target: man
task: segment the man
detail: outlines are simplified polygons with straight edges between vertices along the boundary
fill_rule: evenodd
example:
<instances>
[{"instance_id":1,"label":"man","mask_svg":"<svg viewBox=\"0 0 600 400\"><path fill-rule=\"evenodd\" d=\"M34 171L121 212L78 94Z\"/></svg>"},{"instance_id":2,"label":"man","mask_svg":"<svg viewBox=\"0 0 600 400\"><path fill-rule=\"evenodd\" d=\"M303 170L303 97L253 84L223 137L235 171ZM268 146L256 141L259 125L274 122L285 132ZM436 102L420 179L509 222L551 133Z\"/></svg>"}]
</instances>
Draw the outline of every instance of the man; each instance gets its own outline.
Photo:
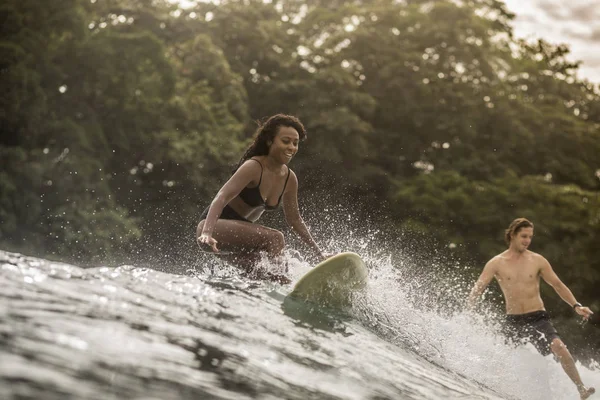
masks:
<instances>
[{"instance_id":1,"label":"man","mask_svg":"<svg viewBox=\"0 0 600 400\"><path fill-rule=\"evenodd\" d=\"M540 295L540 277L554 289L559 296L573 308L575 312L587 320L594 312L578 303L571 291L558 277L547 260L542 256L528 250L533 236L533 223L522 217L513 221L505 232L505 240L509 246L507 250L491 259L486 265L468 297L468 308L473 311L476 301L494 277L498 281L506 302L506 332L511 339L530 341L545 356L551 352L557 357L566 373L576 386L582 400L590 397L596 390L591 387L585 387L577 370L573 358L551 323Z\"/></svg>"}]
</instances>

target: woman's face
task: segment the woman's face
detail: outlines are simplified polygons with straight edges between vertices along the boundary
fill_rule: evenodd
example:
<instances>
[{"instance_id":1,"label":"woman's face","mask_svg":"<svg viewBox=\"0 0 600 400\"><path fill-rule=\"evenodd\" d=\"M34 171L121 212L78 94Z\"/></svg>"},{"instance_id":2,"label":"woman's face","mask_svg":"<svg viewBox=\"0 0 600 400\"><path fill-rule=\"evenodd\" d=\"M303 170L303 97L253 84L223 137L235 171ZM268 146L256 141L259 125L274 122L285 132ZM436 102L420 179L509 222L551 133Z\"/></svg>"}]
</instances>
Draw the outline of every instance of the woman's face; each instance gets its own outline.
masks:
<instances>
[{"instance_id":1,"label":"woman's face","mask_svg":"<svg viewBox=\"0 0 600 400\"><path fill-rule=\"evenodd\" d=\"M298 150L299 142L299 135L295 128L285 126L281 126L276 134L273 142L269 148L269 156L274 158L283 164L288 164Z\"/></svg>"}]
</instances>

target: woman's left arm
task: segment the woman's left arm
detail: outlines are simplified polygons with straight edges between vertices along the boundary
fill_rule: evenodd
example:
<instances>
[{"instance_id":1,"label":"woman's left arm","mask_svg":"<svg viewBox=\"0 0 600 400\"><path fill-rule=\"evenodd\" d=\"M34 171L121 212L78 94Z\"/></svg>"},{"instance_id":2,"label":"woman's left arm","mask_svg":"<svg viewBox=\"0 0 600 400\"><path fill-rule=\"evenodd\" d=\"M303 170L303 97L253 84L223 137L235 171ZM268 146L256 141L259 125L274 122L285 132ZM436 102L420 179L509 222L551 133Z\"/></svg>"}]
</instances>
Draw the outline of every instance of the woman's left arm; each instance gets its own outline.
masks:
<instances>
[{"instance_id":1,"label":"woman's left arm","mask_svg":"<svg viewBox=\"0 0 600 400\"><path fill-rule=\"evenodd\" d=\"M298 181L294 172L290 170L290 176L289 181L283 196L283 207L286 221L291 228L314 252L322 261L326 258L312 237L300 214L299 210L297 197L298 185Z\"/></svg>"}]
</instances>

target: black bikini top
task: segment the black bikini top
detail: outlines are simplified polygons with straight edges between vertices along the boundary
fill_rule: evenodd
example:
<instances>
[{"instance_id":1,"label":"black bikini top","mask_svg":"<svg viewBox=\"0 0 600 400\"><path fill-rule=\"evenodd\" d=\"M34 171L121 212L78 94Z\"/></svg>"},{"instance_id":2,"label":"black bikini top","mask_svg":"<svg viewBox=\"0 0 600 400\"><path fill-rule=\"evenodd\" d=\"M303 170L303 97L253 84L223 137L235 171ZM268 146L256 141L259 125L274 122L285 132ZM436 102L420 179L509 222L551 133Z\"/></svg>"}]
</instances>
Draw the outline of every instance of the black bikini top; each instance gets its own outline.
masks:
<instances>
[{"instance_id":1,"label":"black bikini top","mask_svg":"<svg viewBox=\"0 0 600 400\"><path fill-rule=\"evenodd\" d=\"M258 185L252 188L246 187L239 193L239 197L248 205L252 207L262 207L266 210L274 210L278 208L281 202L281 200L286 188L290 173L290 170L288 166L288 172L284 186L280 196L279 196L277 204L273 206L268 205L261 195L260 189L260 185L262 180L263 167L259 160L253 159L249 159L259 163L261 167L261 173Z\"/></svg>"}]
</instances>

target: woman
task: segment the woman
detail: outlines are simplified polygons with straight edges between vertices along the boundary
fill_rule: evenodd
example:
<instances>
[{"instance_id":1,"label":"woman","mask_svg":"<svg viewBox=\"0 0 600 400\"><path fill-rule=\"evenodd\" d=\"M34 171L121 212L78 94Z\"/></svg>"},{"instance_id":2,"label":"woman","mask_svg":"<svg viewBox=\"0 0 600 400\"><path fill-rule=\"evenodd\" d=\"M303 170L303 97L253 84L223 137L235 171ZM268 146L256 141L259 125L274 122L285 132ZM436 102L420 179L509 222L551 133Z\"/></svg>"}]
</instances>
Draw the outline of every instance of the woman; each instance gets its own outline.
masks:
<instances>
[{"instance_id":1,"label":"woman","mask_svg":"<svg viewBox=\"0 0 600 400\"><path fill-rule=\"evenodd\" d=\"M255 223L265 211L275 211L282 202L286 221L289 225L314 252L321 260L326 258L313 239L299 212L297 199L298 181L296 175L287 165L298 150L299 141L306 139L306 129L296 117L279 114L271 117L258 128L254 141L242 156L234 173L217 194L210 205L204 211L197 229L197 240L200 247L208 247L217 254L222 250L236 253L235 261L256 275L253 267L260 258L260 252L265 252L269 258L279 261L281 253L285 246L284 236L281 232ZM274 279L281 280L281 276Z\"/></svg>"}]
</instances>

